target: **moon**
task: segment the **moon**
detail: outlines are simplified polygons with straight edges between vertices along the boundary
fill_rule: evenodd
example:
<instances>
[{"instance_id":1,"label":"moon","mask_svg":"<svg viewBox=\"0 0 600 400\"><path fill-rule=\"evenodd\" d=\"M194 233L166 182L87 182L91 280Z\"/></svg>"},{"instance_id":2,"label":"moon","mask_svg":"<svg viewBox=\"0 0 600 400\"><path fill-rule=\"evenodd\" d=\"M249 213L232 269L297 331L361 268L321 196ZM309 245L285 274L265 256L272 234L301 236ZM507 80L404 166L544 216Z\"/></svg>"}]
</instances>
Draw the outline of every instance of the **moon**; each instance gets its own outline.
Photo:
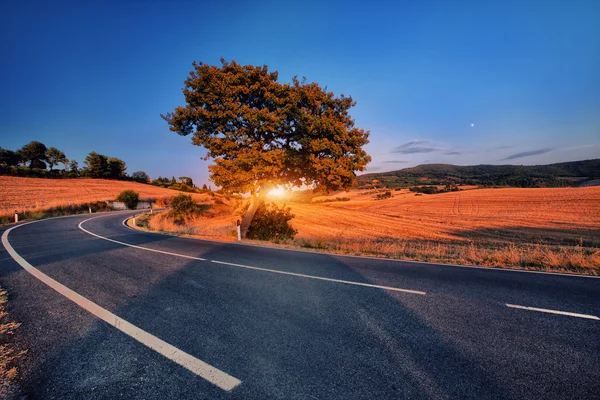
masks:
<instances>
[{"instance_id":1,"label":"moon","mask_svg":"<svg viewBox=\"0 0 600 400\"><path fill-rule=\"evenodd\" d=\"M476 125L473 123L471 123L471 127L474 127Z\"/></svg>"}]
</instances>

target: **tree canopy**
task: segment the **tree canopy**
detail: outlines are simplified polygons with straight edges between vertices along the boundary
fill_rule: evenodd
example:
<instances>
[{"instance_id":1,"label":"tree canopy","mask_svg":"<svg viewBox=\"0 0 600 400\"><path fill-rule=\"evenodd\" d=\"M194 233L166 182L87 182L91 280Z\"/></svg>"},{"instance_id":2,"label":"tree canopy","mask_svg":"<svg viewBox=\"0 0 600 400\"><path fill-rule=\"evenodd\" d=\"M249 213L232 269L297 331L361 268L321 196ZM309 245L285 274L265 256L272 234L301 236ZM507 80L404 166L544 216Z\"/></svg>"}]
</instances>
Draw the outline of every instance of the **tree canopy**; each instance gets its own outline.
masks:
<instances>
[{"instance_id":1,"label":"tree canopy","mask_svg":"<svg viewBox=\"0 0 600 400\"><path fill-rule=\"evenodd\" d=\"M16 152L22 162L25 163L29 162L29 169L33 168L46 169L46 163L45 165L47 148L44 144L38 141L32 141L21 148Z\"/></svg>"},{"instance_id":2,"label":"tree canopy","mask_svg":"<svg viewBox=\"0 0 600 400\"><path fill-rule=\"evenodd\" d=\"M132 179L138 182L143 183L148 183L150 180L150 178L146 172L142 171L135 171L131 176Z\"/></svg>"},{"instance_id":3,"label":"tree canopy","mask_svg":"<svg viewBox=\"0 0 600 400\"><path fill-rule=\"evenodd\" d=\"M19 156L13 151L6 149L4 149L0 147L0 165L7 166L16 166L19 164L20 160Z\"/></svg>"},{"instance_id":4,"label":"tree canopy","mask_svg":"<svg viewBox=\"0 0 600 400\"><path fill-rule=\"evenodd\" d=\"M183 89L186 105L177 107L174 112L162 116L168 123L172 131L184 136L192 134L192 143L208 149L207 157L215 161L209 168L211 179L226 191L241 193L249 192L254 193L261 188L284 184L299 186L304 184L325 191L348 189L352 186L356 171L364 170L371 157L362 149L368 142L369 132L355 127L348 110L356 104L351 97L338 97L322 88L316 83L307 83L296 78L290 83L278 83L278 72L269 72L267 66L243 66L233 61L229 63L222 59L220 67L195 62Z\"/></svg>"},{"instance_id":5,"label":"tree canopy","mask_svg":"<svg viewBox=\"0 0 600 400\"><path fill-rule=\"evenodd\" d=\"M46 159L49 165L51 172L53 168L53 167L59 163L64 163L66 168L69 161L63 152L53 147L51 147L47 149L46 155Z\"/></svg>"},{"instance_id":6,"label":"tree canopy","mask_svg":"<svg viewBox=\"0 0 600 400\"><path fill-rule=\"evenodd\" d=\"M71 160L69 163L68 167L69 171L69 176L72 177L79 177L81 173L79 169L79 165L77 161L75 160Z\"/></svg>"},{"instance_id":7,"label":"tree canopy","mask_svg":"<svg viewBox=\"0 0 600 400\"><path fill-rule=\"evenodd\" d=\"M125 162L119 159L114 157L107 158L107 171L105 174L106 177L112 179L120 179L126 177L126 166Z\"/></svg>"},{"instance_id":8,"label":"tree canopy","mask_svg":"<svg viewBox=\"0 0 600 400\"><path fill-rule=\"evenodd\" d=\"M192 187L194 186L193 181L191 177L184 176L180 176L179 179L180 182L188 186Z\"/></svg>"},{"instance_id":9,"label":"tree canopy","mask_svg":"<svg viewBox=\"0 0 600 400\"><path fill-rule=\"evenodd\" d=\"M97 178L119 179L125 177L125 173L126 167L125 162L117 158L111 157L110 158L104 155L92 152L85 158L85 162L87 169L87 174L92 177Z\"/></svg>"}]
</instances>

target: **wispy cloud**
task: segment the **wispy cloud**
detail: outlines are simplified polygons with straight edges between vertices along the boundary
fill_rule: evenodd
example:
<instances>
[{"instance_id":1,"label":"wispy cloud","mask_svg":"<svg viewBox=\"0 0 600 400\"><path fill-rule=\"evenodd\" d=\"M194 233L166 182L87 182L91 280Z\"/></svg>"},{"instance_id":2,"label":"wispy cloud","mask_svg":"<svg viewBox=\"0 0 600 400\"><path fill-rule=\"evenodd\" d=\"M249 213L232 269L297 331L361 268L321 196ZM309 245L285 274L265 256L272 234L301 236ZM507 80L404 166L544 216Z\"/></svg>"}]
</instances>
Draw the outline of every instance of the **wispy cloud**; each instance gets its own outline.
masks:
<instances>
[{"instance_id":1,"label":"wispy cloud","mask_svg":"<svg viewBox=\"0 0 600 400\"><path fill-rule=\"evenodd\" d=\"M443 153L446 155L459 155L464 154L467 152L457 151L450 151Z\"/></svg>"},{"instance_id":2,"label":"wispy cloud","mask_svg":"<svg viewBox=\"0 0 600 400\"><path fill-rule=\"evenodd\" d=\"M500 146L494 147L490 149L489 149L485 151L492 152L490 151L504 150L513 148L517 147L514 145L503 145L505 146Z\"/></svg>"},{"instance_id":3,"label":"wispy cloud","mask_svg":"<svg viewBox=\"0 0 600 400\"><path fill-rule=\"evenodd\" d=\"M401 145L396 147L392 152L393 153L407 154L426 153L434 152L439 151L444 151L445 149L437 145L430 141L426 140L414 140Z\"/></svg>"},{"instance_id":4,"label":"wispy cloud","mask_svg":"<svg viewBox=\"0 0 600 400\"><path fill-rule=\"evenodd\" d=\"M400 160L390 160L386 161L382 161L385 163L408 163L408 161Z\"/></svg>"},{"instance_id":5,"label":"wispy cloud","mask_svg":"<svg viewBox=\"0 0 600 400\"><path fill-rule=\"evenodd\" d=\"M511 155L499 161L511 160L515 159L522 158L534 155L538 155L547 153L553 150L552 148L546 148L542 149L530 151L518 153Z\"/></svg>"}]
</instances>

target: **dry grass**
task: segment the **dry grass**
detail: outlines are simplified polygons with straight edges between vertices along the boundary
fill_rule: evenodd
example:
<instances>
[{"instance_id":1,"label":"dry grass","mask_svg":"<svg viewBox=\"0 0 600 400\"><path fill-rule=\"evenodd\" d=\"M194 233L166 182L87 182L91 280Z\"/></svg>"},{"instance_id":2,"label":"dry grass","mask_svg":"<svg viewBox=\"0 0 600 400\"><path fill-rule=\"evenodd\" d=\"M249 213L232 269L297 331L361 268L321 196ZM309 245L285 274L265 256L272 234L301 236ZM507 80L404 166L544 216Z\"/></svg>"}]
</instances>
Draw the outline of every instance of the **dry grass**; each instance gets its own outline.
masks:
<instances>
[{"instance_id":1,"label":"dry grass","mask_svg":"<svg viewBox=\"0 0 600 400\"><path fill-rule=\"evenodd\" d=\"M49 179L0 176L0 215L13 215L14 211L41 211L56 207L78 204L89 203L97 201L114 200L121 191L130 189L139 193L141 199L168 199L181 193L181 192L135 182L94 179ZM196 201L203 202L207 195L191 194Z\"/></svg>"},{"instance_id":2,"label":"dry grass","mask_svg":"<svg viewBox=\"0 0 600 400\"><path fill-rule=\"evenodd\" d=\"M286 202L296 216L291 223L299 233L288 246L321 249L337 253L359 254L425 261L515 267L540 270L567 271L600 275L600 187L581 188L531 189L479 189L433 195L416 195L406 190L392 192L393 198L375 201L376 191L354 191L316 198L311 202ZM218 219L201 219L187 227L169 226L168 218L156 220L156 228L231 240L230 233L236 217L230 209L230 218L225 213Z\"/></svg>"},{"instance_id":3,"label":"dry grass","mask_svg":"<svg viewBox=\"0 0 600 400\"><path fill-rule=\"evenodd\" d=\"M295 243L303 248L324 250L335 253L342 254L363 255L410 260L468 265L513 267L536 270L562 272L572 272L595 275L599 275L600 261L600 253L598 249L575 246L553 246L538 244L534 245L509 243L492 246L484 244L453 242L427 241L392 239L359 239L332 238L328 239L299 240Z\"/></svg>"},{"instance_id":4,"label":"dry grass","mask_svg":"<svg viewBox=\"0 0 600 400\"><path fill-rule=\"evenodd\" d=\"M532 189L478 189L432 195L416 195L406 190L392 192L393 198L375 201L376 191L356 190L313 199L312 204L305 195L300 202L287 202L295 216L291 223L299 232L291 246L326 249L334 252L466 264L513 266L546 270L564 270L600 274L600 187ZM41 209L61 205L113 199L124 189L136 190L142 198L160 199L161 204L168 204L169 199L182 192L131 182L88 179L56 180L34 178L0 177L0 214L12 215L14 209ZM191 194L197 202L210 205L209 210L188 225L177 225L163 213L149 220L149 229L199 236L208 239L233 240L238 202L204 194Z\"/></svg>"},{"instance_id":5,"label":"dry grass","mask_svg":"<svg viewBox=\"0 0 600 400\"><path fill-rule=\"evenodd\" d=\"M341 236L345 238L389 238L429 240L462 241L476 240L488 243L509 242L577 245L582 237L585 246L600 247L600 187L585 188L535 189L485 189L418 196L405 190L393 192L394 198L383 200L374 200L372 194L362 194L354 191L343 194L351 201L313 204L289 204L296 217L292 222L299 231L298 238L331 238ZM329 196L334 198L340 194Z\"/></svg>"},{"instance_id":6,"label":"dry grass","mask_svg":"<svg viewBox=\"0 0 600 400\"><path fill-rule=\"evenodd\" d=\"M20 325L12 321L8 318L8 314L6 310L8 300L6 291L0 288L0 398L6 398L11 394L13 385L17 377L18 373L16 365L24 353L25 355L25 350L18 349L16 345L10 340L15 331Z\"/></svg>"},{"instance_id":7,"label":"dry grass","mask_svg":"<svg viewBox=\"0 0 600 400\"><path fill-rule=\"evenodd\" d=\"M235 201L225 199L218 195L213 198L207 199L201 203L209 206L202 214L194 218L187 224L177 224L168 212L163 212L152 215L147 214L138 219L137 225L152 231L174 233L182 235L188 235L206 239L211 239L233 241L234 237L235 216L232 213L232 207L235 207Z\"/></svg>"},{"instance_id":8,"label":"dry grass","mask_svg":"<svg viewBox=\"0 0 600 400\"><path fill-rule=\"evenodd\" d=\"M331 251L355 254L367 254L397 258L468 264L509 266L535 269L569 271L600 274L600 187L582 188L530 189L484 189L418 196L405 190L393 192L394 198L383 200L374 200L375 193L354 191L343 195L351 201L311 204L289 203L296 218L291 222L299 232L296 240L304 247L326 248ZM330 198L338 198L341 194L333 194ZM322 197L315 199L321 201L328 198Z\"/></svg>"}]
</instances>

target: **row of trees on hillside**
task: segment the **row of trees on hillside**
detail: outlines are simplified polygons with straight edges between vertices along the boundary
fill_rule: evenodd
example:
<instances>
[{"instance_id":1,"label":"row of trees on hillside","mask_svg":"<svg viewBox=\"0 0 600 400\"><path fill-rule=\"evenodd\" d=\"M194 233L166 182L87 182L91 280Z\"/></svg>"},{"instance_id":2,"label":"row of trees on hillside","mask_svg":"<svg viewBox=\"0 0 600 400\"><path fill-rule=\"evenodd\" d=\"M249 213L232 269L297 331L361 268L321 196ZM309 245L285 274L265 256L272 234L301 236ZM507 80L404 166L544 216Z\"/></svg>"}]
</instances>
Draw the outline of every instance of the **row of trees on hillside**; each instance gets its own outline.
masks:
<instances>
[{"instance_id":1,"label":"row of trees on hillside","mask_svg":"<svg viewBox=\"0 0 600 400\"><path fill-rule=\"evenodd\" d=\"M16 151L0 148L0 165L7 166L17 166L22 165L26 166L30 169L47 169L49 164L51 172L54 167L60 163L63 163L66 168L69 161L63 152L53 147L48 148L42 143L37 141L33 141Z\"/></svg>"},{"instance_id":2,"label":"row of trees on hillside","mask_svg":"<svg viewBox=\"0 0 600 400\"><path fill-rule=\"evenodd\" d=\"M66 177L71 178L84 177L114 179L127 179L149 184L150 179L146 173L142 171L134 172L130 177L126 173L126 163L119 158L106 156L93 151L84 159L84 167L80 168L79 163L75 160L69 160L63 151L53 147L49 147L38 141L33 141L14 151L0 147L0 175L8 175L38 177L50 177L55 178ZM59 164L63 164L64 169L55 169Z\"/></svg>"},{"instance_id":3,"label":"row of trees on hillside","mask_svg":"<svg viewBox=\"0 0 600 400\"><path fill-rule=\"evenodd\" d=\"M195 185L191 177L181 176L177 179L174 176L170 178L160 176L156 179L151 181L151 184L157 186L185 192L196 193L201 193L212 192L212 188L209 187L204 183L201 188Z\"/></svg>"}]
</instances>

